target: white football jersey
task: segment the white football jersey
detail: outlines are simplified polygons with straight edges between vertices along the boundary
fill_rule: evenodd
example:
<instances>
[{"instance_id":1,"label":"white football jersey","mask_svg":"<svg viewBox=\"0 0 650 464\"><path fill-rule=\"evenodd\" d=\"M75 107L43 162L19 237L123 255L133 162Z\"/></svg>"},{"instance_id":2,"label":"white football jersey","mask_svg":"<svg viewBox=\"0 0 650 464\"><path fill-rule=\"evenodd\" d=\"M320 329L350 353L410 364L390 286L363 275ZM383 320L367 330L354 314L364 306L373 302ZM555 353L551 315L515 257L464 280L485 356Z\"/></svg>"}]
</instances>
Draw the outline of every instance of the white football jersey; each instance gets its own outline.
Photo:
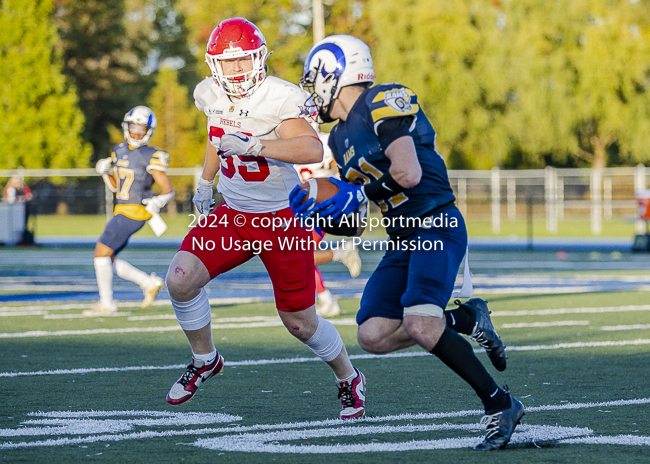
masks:
<instances>
[{"instance_id":1,"label":"white football jersey","mask_svg":"<svg viewBox=\"0 0 650 464\"><path fill-rule=\"evenodd\" d=\"M308 97L298 86L273 76L267 76L263 83L249 96L241 98L231 98L214 82L212 77L207 77L197 85L194 91L195 106L208 116L208 136L211 143L218 148L221 135L238 132L257 137L263 140L276 140L280 138L277 131L282 121L308 116L309 108L304 105ZM229 207L242 212L259 213L276 211L289 207L288 194L300 181L293 164L259 156L245 155L221 159L220 171L217 189L223 196Z\"/></svg>"},{"instance_id":2,"label":"white football jersey","mask_svg":"<svg viewBox=\"0 0 650 464\"><path fill-rule=\"evenodd\" d=\"M303 164L295 164L294 167L298 173L302 182L304 182L312 178L321 177L335 177L341 179L331 150L328 145L329 134L318 132L318 134L323 144L324 153L322 161L317 163Z\"/></svg>"}]
</instances>

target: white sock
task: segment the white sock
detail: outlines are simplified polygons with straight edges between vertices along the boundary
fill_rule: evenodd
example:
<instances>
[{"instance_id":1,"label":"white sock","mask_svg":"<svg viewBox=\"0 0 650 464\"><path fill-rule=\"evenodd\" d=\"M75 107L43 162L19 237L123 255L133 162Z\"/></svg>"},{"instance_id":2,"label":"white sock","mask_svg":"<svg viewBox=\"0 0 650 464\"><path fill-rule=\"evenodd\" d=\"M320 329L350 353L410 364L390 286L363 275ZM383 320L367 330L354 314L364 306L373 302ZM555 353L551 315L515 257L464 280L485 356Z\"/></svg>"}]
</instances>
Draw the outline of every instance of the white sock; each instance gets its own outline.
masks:
<instances>
[{"instance_id":1,"label":"white sock","mask_svg":"<svg viewBox=\"0 0 650 464\"><path fill-rule=\"evenodd\" d=\"M144 272L136 268L127 262L120 259L115 259L115 271L118 276L126 280L132 281L138 285L143 289L146 288L150 280L150 276Z\"/></svg>"},{"instance_id":2,"label":"white sock","mask_svg":"<svg viewBox=\"0 0 650 464\"><path fill-rule=\"evenodd\" d=\"M319 302L322 304L331 304L333 301L333 297L331 293L328 289L326 289L322 292L317 294Z\"/></svg>"},{"instance_id":3,"label":"white sock","mask_svg":"<svg viewBox=\"0 0 650 464\"><path fill-rule=\"evenodd\" d=\"M210 353L206 354L199 354L193 353L193 356L195 360L199 360L203 361L206 365L213 363L217 355L217 351L216 349Z\"/></svg>"},{"instance_id":4,"label":"white sock","mask_svg":"<svg viewBox=\"0 0 650 464\"><path fill-rule=\"evenodd\" d=\"M348 250L344 249L342 245L337 248L332 250L333 256L333 261L338 261L340 262L343 257L348 253Z\"/></svg>"},{"instance_id":5,"label":"white sock","mask_svg":"<svg viewBox=\"0 0 650 464\"><path fill-rule=\"evenodd\" d=\"M112 286L113 280L113 269L112 262L110 257L94 257L94 266L96 274L96 278L99 291L100 302L108 307L113 304L113 290Z\"/></svg>"},{"instance_id":6,"label":"white sock","mask_svg":"<svg viewBox=\"0 0 650 464\"><path fill-rule=\"evenodd\" d=\"M336 378L336 380L338 383L342 383L346 382L350 383L356 378L358 374L357 374L356 370L354 370L352 375L348 377L345 379L340 379Z\"/></svg>"}]
</instances>

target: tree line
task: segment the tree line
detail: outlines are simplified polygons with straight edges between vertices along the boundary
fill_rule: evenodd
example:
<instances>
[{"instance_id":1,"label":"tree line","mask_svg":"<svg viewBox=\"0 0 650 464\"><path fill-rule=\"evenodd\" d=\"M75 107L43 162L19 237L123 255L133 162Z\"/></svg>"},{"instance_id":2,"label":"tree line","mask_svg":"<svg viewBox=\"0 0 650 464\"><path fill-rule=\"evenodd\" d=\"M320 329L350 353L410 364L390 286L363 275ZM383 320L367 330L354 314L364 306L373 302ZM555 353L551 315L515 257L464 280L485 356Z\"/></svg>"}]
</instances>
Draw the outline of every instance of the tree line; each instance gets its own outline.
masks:
<instances>
[{"instance_id":1,"label":"tree line","mask_svg":"<svg viewBox=\"0 0 650 464\"><path fill-rule=\"evenodd\" d=\"M401 2L386 0L324 0L326 34L349 33L364 39L372 49L378 82L399 82L412 87L438 134L437 146L450 168L513 168L618 166L649 162L650 156L650 13L645 0L476 0L412 0ZM311 0L64 0L0 0L0 67L4 74L0 89L0 169L86 167L108 154L112 145L121 140L120 124L126 111L139 103L152 107L160 122L152 143L170 152L173 166L194 166L204 159L206 134L204 117L193 107L192 88L209 72L202 59L211 29L228 16L244 16L259 25L272 51L268 72L296 83L302 72L303 61L312 44Z\"/></svg>"}]
</instances>

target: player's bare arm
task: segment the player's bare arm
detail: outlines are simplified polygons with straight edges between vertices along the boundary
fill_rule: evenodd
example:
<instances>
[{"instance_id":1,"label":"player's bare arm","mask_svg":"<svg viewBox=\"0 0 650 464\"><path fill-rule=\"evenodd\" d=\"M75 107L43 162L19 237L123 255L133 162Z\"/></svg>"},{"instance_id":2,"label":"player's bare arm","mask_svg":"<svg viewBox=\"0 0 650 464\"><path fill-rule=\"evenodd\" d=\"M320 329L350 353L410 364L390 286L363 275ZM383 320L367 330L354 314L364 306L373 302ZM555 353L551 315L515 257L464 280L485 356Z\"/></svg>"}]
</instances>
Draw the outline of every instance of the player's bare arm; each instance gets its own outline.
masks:
<instances>
[{"instance_id":1,"label":"player's bare arm","mask_svg":"<svg viewBox=\"0 0 650 464\"><path fill-rule=\"evenodd\" d=\"M385 151L386 156L390 159L391 163L389 171L394 180L400 185L406 189L412 188L419 184L422 174L422 170L417 157L416 147L411 136L404 136L395 140L389 145Z\"/></svg>"},{"instance_id":2,"label":"player's bare arm","mask_svg":"<svg viewBox=\"0 0 650 464\"><path fill-rule=\"evenodd\" d=\"M155 183L161 188L161 195L165 195L170 194L173 190L170 180L166 173L161 171L155 170L150 170Z\"/></svg>"},{"instance_id":3,"label":"player's bare arm","mask_svg":"<svg viewBox=\"0 0 650 464\"><path fill-rule=\"evenodd\" d=\"M220 167L220 159L216 148L208 141L206 147L206 155L203 169L202 178L208 181L213 181Z\"/></svg>"},{"instance_id":4,"label":"player's bare arm","mask_svg":"<svg viewBox=\"0 0 650 464\"><path fill-rule=\"evenodd\" d=\"M277 140L261 140L263 147L261 152L261 156L278 160L290 163L303 164L314 163L322 161L323 157L323 146L317 134L306 120L300 118L286 120L280 125L277 132L281 139Z\"/></svg>"}]
</instances>

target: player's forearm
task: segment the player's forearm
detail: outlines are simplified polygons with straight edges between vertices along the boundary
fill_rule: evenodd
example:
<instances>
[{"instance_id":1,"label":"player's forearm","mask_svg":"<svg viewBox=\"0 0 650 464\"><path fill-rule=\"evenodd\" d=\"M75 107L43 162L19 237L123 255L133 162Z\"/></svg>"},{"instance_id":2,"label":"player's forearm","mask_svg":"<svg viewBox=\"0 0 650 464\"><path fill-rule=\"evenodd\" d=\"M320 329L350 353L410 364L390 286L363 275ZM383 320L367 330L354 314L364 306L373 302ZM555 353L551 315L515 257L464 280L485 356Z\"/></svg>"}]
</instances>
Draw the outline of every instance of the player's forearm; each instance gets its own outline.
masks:
<instances>
[{"instance_id":1,"label":"player's forearm","mask_svg":"<svg viewBox=\"0 0 650 464\"><path fill-rule=\"evenodd\" d=\"M113 190L116 191L118 187L119 183L118 182L117 172L114 171L112 175L107 175L104 180L108 180Z\"/></svg>"},{"instance_id":2,"label":"player's forearm","mask_svg":"<svg viewBox=\"0 0 650 464\"><path fill-rule=\"evenodd\" d=\"M160 195L168 195L173 192L173 188L170 180L168 176L164 172L160 171L152 170L152 174L154 181L161 189Z\"/></svg>"},{"instance_id":3,"label":"player's forearm","mask_svg":"<svg viewBox=\"0 0 650 464\"><path fill-rule=\"evenodd\" d=\"M202 178L209 181L213 181L216 175L219 170L220 164L220 160L215 147L208 142L206 150L206 156L205 160L202 174Z\"/></svg>"},{"instance_id":4,"label":"player's forearm","mask_svg":"<svg viewBox=\"0 0 650 464\"><path fill-rule=\"evenodd\" d=\"M415 145L412 138L404 136L397 139L388 146L385 152L386 156L390 159L391 163L389 170L391 176L397 183L406 189L413 188L420 182L422 175L422 170L418 160Z\"/></svg>"},{"instance_id":5,"label":"player's forearm","mask_svg":"<svg viewBox=\"0 0 650 464\"><path fill-rule=\"evenodd\" d=\"M323 150L322 143L314 137L310 136L301 136L292 138L273 140L261 140L263 147L261 154L264 157L295 164L308 164L322 161L323 157Z\"/></svg>"}]
</instances>

